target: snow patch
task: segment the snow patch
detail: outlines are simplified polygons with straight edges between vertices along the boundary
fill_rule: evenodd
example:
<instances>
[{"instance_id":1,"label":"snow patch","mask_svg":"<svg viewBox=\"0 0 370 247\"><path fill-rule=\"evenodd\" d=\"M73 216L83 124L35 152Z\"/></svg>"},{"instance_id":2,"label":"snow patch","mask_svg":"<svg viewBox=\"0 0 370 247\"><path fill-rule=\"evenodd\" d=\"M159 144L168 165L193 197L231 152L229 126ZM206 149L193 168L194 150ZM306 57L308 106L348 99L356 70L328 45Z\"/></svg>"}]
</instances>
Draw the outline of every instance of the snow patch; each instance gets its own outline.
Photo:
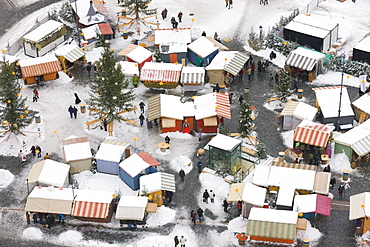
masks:
<instances>
[{"instance_id":1,"label":"snow patch","mask_svg":"<svg viewBox=\"0 0 370 247\"><path fill-rule=\"evenodd\" d=\"M83 239L83 235L79 232L73 230L69 230L59 235L59 241L64 244L75 244L79 242Z\"/></svg>"},{"instance_id":2,"label":"snow patch","mask_svg":"<svg viewBox=\"0 0 370 247\"><path fill-rule=\"evenodd\" d=\"M330 167L332 172L333 171L338 173L342 173L344 170L348 170L350 173L354 171L355 170L351 168L351 165L348 158L344 152L343 153L335 154L333 156L329 161Z\"/></svg>"},{"instance_id":3,"label":"snow patch","mask_svg":"<svg viewBox=\"0 0 370 247\"><path fill-rule=\"evenodd\" d=\"M26 239L39 240L43 238L43 234L41 230L38 228L32 227L28 227L30 228L26 228L23 232L23 237L28 238Z\"/></svg>"},{"instance_id":4,"label":"snow patch","mask_svg":"<svg viewBox=\"0 0 370 247\"><path fill-rule=\"evenodd\" d=\"M12 181L14 179L14 175L9 171L8 170L0 169L0 189L6 188Z\"/></svg>"},{"instance_id":5,"label":"snow patch","mask_svg":"<svg viewBox=\"0 0 370 247\"><path fill-rule=\"evenodd\" d=\"M310 240L310 246L317 246L319 240L323 234L317 229L313 227L312 227L310 222L308 222L306 231L300 230L298 230L297 237L297 239L303 240L302 239L306 238Z\"/></svg>"},{"instance_id":6,"label":"snow patch","mask_svg":"<svg viewBox=\"0 0 370 247\"><path fill-rule=\"evenodd\" d=\"M187 174L192 170L193 166L192 167L192 162L188 157L184 156L179 156L171 160L170 164L171 168L175 170L175 171L179 171L182 169L184 170L185 174Z\"/></svg>"},{"instance_id":7,"label":"snow patch","mask_svg":"<svg viewBox=\"0 0 370 247\"><path fill-rule=\"evenodd\" d=\"M151 213L147 221L147 226L150 227L155 227L159 226L164 225L170 222L175 218L176 212L176 211L165 206L162 206L158 208L156 213Z\"/></svg>"}]
</instances>

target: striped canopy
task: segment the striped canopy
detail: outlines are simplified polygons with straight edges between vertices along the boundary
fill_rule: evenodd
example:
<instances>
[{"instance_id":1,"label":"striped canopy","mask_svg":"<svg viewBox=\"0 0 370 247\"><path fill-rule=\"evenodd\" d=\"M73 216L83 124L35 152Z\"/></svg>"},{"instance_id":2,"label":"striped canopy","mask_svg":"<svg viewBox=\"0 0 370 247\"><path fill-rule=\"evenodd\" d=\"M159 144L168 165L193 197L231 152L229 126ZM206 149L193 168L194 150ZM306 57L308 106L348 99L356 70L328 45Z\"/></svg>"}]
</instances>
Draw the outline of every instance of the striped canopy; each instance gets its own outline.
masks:
<instances>
[{"instance_id":1,"label":"striped canopy","mask_svg":"<svg viewBox=\"0 0 370 247\"><path fill-rule=\"evenodd\" d=\"M241 52L238 52L230 62L226 65L225 70L235 76L238 75L238 74L243 67L246 62L247 62L249 58L249 54Z\"/></svg>"},{"instance_id":2,"label":"striped canopy","mask_svg":"<svg viewBox=\"0 0 370 247\"><path fill-rule=\"evenodd\" d=\"M166 82L176 83L179 82L180 76L180 70L163 70L149 69L145 69L143 66L140 76L140 80L142 81L161 82L165 83Z\"/></svg>"},{"instance_id":3,"label":"striped canopy","mask_svg":"<svg viewBox=\"0 0 370 247\"><path fill-rule=\"evenodd\" d=\"M95 218L103 218L103 219L107 217L109 212L109 203L90 202L82 201L75 201L74 204L72 216L78 217Z\"/></svg>"},{"instance_id":4,"label":"striped canopy","mask_svg":"<svg viewBox=\"0 0 370 247\"><path fill-rule=\"evenodd\" d=\"M333 129L332 127L325 125L308 121L302 121L302 123L295 129L293 140L297 142L301 142L307 144L319 147L326 147L327 142L329 138L330 134Z\"/></svg>"},{"instance_id":5,"label":"striped canopy","mask_svg":"<svg viewBox=\"0 0 370 247\"><path fill-rule=\"evenodd\" d=\"M284 239L295 240L296 238L296 224L281 223L277 222L266 221L252 220L248 220L246 235L270 238L279 239Z\"/></svg>"},{"instance_id":6,"label":"striped canopy","mask_svg":"<svg viewBox=\"0 0 370 247\"><path fill-rule=\"evenodd\" d=\"M217 107L216 110L217 114L226 118L231 119L230 104L228 94L218 93L216 93L216 103Z\"/></svg>"},{"instance_id":7,"label":"striped canopy","mask_svg":"<svg viewBox=\"0 0 370 247\"><path fill-rule=\"evenodd\" d=\"M287 59L286 64L290 66L299 68L303 70L311 71L313 68L316 62L316 59L308 57L298 54L294 53L290 53Z\"/></svg>"}]
</instances>

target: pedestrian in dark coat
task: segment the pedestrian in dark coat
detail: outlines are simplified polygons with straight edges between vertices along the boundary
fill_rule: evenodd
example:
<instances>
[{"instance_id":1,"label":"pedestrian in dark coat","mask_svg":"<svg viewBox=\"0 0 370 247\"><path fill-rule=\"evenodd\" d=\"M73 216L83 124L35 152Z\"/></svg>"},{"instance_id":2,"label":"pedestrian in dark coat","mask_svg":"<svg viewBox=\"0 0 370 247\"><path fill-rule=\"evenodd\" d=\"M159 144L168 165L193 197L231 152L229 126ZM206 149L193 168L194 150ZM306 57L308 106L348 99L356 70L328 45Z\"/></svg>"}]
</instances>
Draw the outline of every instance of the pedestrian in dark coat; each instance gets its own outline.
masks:
<instances>
[{"instance_id":1,"label":"pedestrian in dark coat","mask_svg":"<svg viewBox=\"0 0 370 247\"><path fill-rule=\"evenodd\" d=\"M142 113L141 113L139 117L140 123L141 128L143 125L144 120L145 118Z\"/></svg>"},{"instance_id":2,"label":"pedestrian in dark coat","mask_svg":"<svg viewBox=\"0 0 370 247\"><path fill-rule=\"evenodd\" d=\"M73 109L73 113L76 120L77 117L77 114L78 110L74 105Z\"/></svg>"},{"instance_id":3,"label":"pedestrian in dark coat","mask_svg":"<svg viewBox=\"0 0 370 247\"><path fill-rule=\"evenodd\" d=\"M197 211L197 212L199 223L202 223L203 216L203 212L204 212L200 207Z\"/></svg>"},{"instance_id":4,"label":"pedestrian in dark coat","mask_svg":"<svg viewBox=\"0 0 370 247\"><path fill-rule=\"evenodd\" d=\"M107 128L108 124L106 119L103 119L103 123L104 131L107 131Z\"/></svg>"},{"instance_id":5,"label":"pedestrian in dark coat","mask_svg":"<svg viewBox=\"0 0 370 247\"><path fill-rule=\"evenodd\" d=\"M257 63L258 74L259 73L263 72L262 71L262 62L260 59Z\"/></svg>"},{"instance_id":6,"label":"pedestrian in dark coat","mask_svg":"<svg viewBox=\"0 0 370 247\"><path fill-rule=\"evenodd\" d=\"M194 210L192 210L190 215L191 219L194 224L195 226L196 224L196 214Z\"/></svg>"},{"instance_id":7,"label":"pedestrian in dark coat","mask_svg":"<svg viewBox=\"0 0 370 247\"><path fill-rule=\"evenodd\" d=\"M183 169L182 168L179 172L179 177L181 178L181 182L184 182L185 173Z\"/></svg>"},{"instance_id":8,"label":"pedestrian in dark coat","mask_svg":"<svg viewBox=\"0 0 370 247\"><path fill-rule=\"evenodd\" d=\"M174 237L175 247L177 247L179 243L179 241L178 236L176 236Z\"/></svg>"},{"instance_id":9,"label":"pedestrian in dark coat","mask_svg":"<svg viewBox=\"0 0 370 247\"><path fill-rule=\"evenodd\" d=\"M42 213L37 213L38 217L40 221L40 224L44 224L44 214Z\"/></svg>"},{"instance_id":10,"label":"pedestrian in dark coat","mask_svg":"<svg viewBox=\"0 0 370 247\"><path fill-rule=\"evenodd\" d=\"M88 62L86 66L86 68L89 78L91 74L92 63L90 62Z\"/></svg>"},{"instance_id":11,"label":"pedestrian in dark coat","mask_svg":"<svg viewBox=\"0 0 370 247\"><path fill-rule=\"evenodd\" d=\"M270 73L269 82L269 86L272 87L273 87L273 83L274 79L273 75Z\"/></svg>"},{"instance_id":12,"label":"pedestrian in dark coat","mask_svg":"<svg viewBox=\"0 0 370 247\"><path fill-rule=\"evenodd\" d=\"M30 214L27 210L26 215L27 224L30 224Z\"/></svg>"},{"instance_id":13,"label":"pedestrian in dark coat","mask_svg":"<svg viewBox=\"0 0 370 247\"><path fill-rule=\"evenodd\" d=\"M256 67L255 62L252 61L250 68L251 66L251 71L253 75L254 73L254 71Z\"/></svg>"},{"instance_id":14,"label":"pedestrian in dark coat","mask_svg":"<svg viewBox=\"0 0 370 247\"><path fill-rule=\"evenodd\" d=\"M209 193L208 192L206 188L203 194L203 202L204 202L208 204Z\"/></svg>"},{"instance_id":15,"label":"pedestrian in dark coat","mask_svg":"<svg viewBox=\"0 0 370 247\"><path fill-rule=\"evenodd\" d=\"M33 217L33 221L35 224L38 223L37 216L37 214L35 213L31 216Z\"/></svg>"},{"instance_id":16,"label":"pedestrian in dark coat","mask_svg":"<svg viewBox=\"0 0 370 247\"><path fill-rule=\"evenodd\" d=\"M233 0L229 0L229 8L228 9L232 8L233 6L232 7L233 3Z\"/></svg>"},{"instance_id":17,"label":"pedestrian in dark coat","mask_svg":"<svg viewBox=\"0 0 370 247\"><path fill-rule=\"evenodd\" d=\"M242 201L238 201L237 203L237 207L239 214L242 212Z\"/></svg>"},{"instance_id":18,"label":"pedestrian in dark coat","mask_svg":"<svg viewBox=\"0 0 370 247\"><path fill-rule=\"evenodd\" d=\"M165 17L166 19L166 14L165 10L162 10L161 15L164 21Z\"/></svg>"},{"instance_id":19,"label":"pedestrian in dark coat","mask_svg":"<svg viewBox=\"0 0 370 247\"><path fill-rule=\"evenodd\" d=\"M333 189L334 189L336 182L336 180L334 176L332 179L331 177L330 184L330 188Z\"/></svg>"},{"instance_id":20,"label":"pedestrian in dark coat","mask_svg":"<svg viewBox=\"0 0 370 247\"><path fill-rule=\"evenodd\" d=\"M165 142L169 144L170 144L170 140L169 136L166 136L165 138Z\"/></svg>"},{"instance_id":21,"label":"pedestrian in dark coat","mask_svg":"<svg viewBox=\"0 0 370 247\"><path fill-rule=\"evenodd\" d=\"M243 102L244 98L241 94L239 98L240 106Z\"/></svg>"},{"instance_id":22,"label":"pedestrian in dark coat","mask_svg":"<svg viewBox=\"0 0 370 247\"><path fill-rule=\"evenodd\" d=\"M325 172L329 172L329 174L331 170L330 165L327 165L324 169L323 171Z\"/></svg>"},{"instance_id":23,"label":"pedestrian in dark coat","mask_svg":"<svg viewBox=\"0 0 370 247\"><path fill-rule=\"evenodd\" d=\"M37 145L35 149L36 149L37 158L41 158L41 154L42 150L41 150L40 146Z\"/></svg>"},{"instance_id":24,"label":"pedestrian in dark coat","mask_svg":"<svg viewBox=\"0 0 370 247\"><path fill-rule=\"evenodd\" d=\"M37 89L35 88L33 91L33 102L37 102L37 101L39 97L39 93Z\"/></svg>"},{"instance_id":25,"label":"pedestrian in dark coat","mask_svg":"<svg viewBox=\"0 0 370 247\"><path fill-rule=\"evenodd\" d=\"M201 35L202 36L206 36L206 32L204 30Z\"/></svg>"},{"instance_id":26,"label":"pedestrian in dark coat","mask_svg":"<svg viewBox=\"0 0 370 247\"><path fill-rule=\"evenodd\" d=\"M178 14L179 21L181 24L182 21L183 13L180 11Z\"/></svg>"},{"instance_id":27,"label":"pedestrian in dark coat","mask_svg":"<svg viewBox=\"0 0 370 247\"><path fill-rule=\"evenodd\" d=\"M198 134L198 141L201 141L202 137L202 132L200 129L197 134Z\"/></svg>"},{"instance_id":28,"label":"pedestrian in dark coat","mask_svg":"<svg viewBox=\"0 0 370 247\"><path fill-rule=\"evenodd\" d=\"M152 122L148 120L148 117L146 120L147 124L147 128L150 129L152 128Z\"/></svg>"},{"instance_id":29,"label":"pedestrian in dark coat","mask_svg":"<svg viewBox=\"0 0 370 247\"><path fill-rule=\"evenodd\" d=\"M36 156L36 150L35 146L32 146L30 150L33 156Z\"/></svg>"},{"instance_id":30,"label":"pedestrian in dark coat","mask_svg":"<svg viewBox=\"0 0 370 247\"><path fill-rule=\"evenodd\" d=\"M199 175L202 171L203 167L203 164L200 160L197 164L198 170Z\"/></svg>"},{"instance_id":31,"label":"pedestrian in dark coat","mask_svg":"<svg viewBox=\"0 0 370 247\"><path fill-rule=\"evenodd\" d=\"M342 197L344 190L344 186L345 185L341 184L338 189L338 193L340 197Z\"/></svg>"},{"instance_id":32,"label":"pedestrian in dark coat","mask_svg":"<svg viewBox=\"0 0 370 247\"><path fill-rule=\"evenodd\" d=\"M73 115L74 111L72 105L70 105L69 109L68 107L68 111L69 113L71 118L73 118Z\"/></svg>"},{"instance_id":33,"label":"pedestrian in dark coat","mask_svg":"<svg viewBox=\"0 0 370 247\"><path fill-rule=\"evenodd\" d=\"M144 110L145 104L142 100L139 104L140 109L143 114L144 112Z\"/></svg>"},{"instance_id":34,"label":"pedestrian in dark coat","mask_svg":"<svg viewBox=\"0 0 370 247\"><path fill-rule=\"evenodd\" d=\"M229 100L230 106L232 104L232 100L233 94L231 91L228 95L229 96Z\"/></svg>"},{"instance_id":35,"label":"pedestrian in dark coat","mask_svg":"<svg viewBox=\"0 0 370 247\"><path fill-rule=\"evenodd\" d=\"M240 79L242 80L243 79L244 71L242 68L239 73Z\"/></svg>"},{"instance_id":36,"label":"pedestrian in dark coat","mask_svg":"<svg viewBox=\"0 0 370 247\"><path fill-rule=\"evenodd\" d=\"M276 53L275 55L274 51L271 51L270 56L269 54L270 60L272 60L276 58Z\"/></svg>"},{"instance_id":37,"label":"pedestrian in dark coat","mask_svg":"<svg viewBox=\"0 0 370 247\"><path fill-rule=\"evenodd\" d=\"M170 203L172 202L173 192L171 191L166 191L167 202Z\"/></svg>"},{"instance_id":38,"label":"pedestrian in dark coat","mask_svg":"<svg viewBox=\"0 0 370 247\"><path fill-rule=\"evenodd\" d=\"M279 74L277 71L275 74L275 83L278 84L279 80Z\"/></svg>"},{"instance_id":39,"label":"pedestrian in dark coat","mask_svg":"<svg viewBox=\"0 0 370 247\"><path fill-rule=\"evenodd\" d=\"M218 92L219 94L220 88L220 87L218 83L217 83L215 87L215 92Z\"/></svg>"},{"instance_id":40,"label":"pedestrian in dark coat","mask_svg":"<svg viewBox=\"0 0 370 247\"><path fill-rule=\"evenodd\" d=\"M223 201L223 206L224 212L228 212L228 203L226 199Z\"/></svg>"},{"instance_id":41,"label":"pedestrian in dark coat","mask_svg":"<svg viewBox=\"0 0 370 247\"><path fill-rule=\"evenodd\" d=\"M176 22L175 17L172 17L171 20L170 20L173 28L176 28Z\"/></svg>"},{"instance_id":42,"label":"pedestrian in dark coat","mask_svg":"<svg viewBox=\"0 0 370 247\"><path fill-rule=\"evenodd\" d=\"M74 93L75 99L75 104L77 104L81 103L81 101L77 94L78 93Z\"/></svg>"}]
</instances>

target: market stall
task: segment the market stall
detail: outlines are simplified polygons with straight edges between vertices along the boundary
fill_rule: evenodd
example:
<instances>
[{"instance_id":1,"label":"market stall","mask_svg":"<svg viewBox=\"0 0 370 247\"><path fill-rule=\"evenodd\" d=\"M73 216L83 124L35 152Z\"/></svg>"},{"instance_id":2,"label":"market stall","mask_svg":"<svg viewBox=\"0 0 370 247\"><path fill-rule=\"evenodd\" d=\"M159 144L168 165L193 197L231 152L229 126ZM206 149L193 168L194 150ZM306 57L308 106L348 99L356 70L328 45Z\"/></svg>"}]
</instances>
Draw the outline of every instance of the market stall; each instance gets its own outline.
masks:
<instances>
[{"instance_id":1,"label":"market stall","mask_svg":"<svg viewBox=\"0 0 370 247\"><path fill-rule=\"evenodd\" d=\"M145 64L152 61L153 59L153 53L147 49L141 46L137 46L135 47L124 56L126 56L126 60L130 62L134 62L138 64L140 70L141 69L142 69Z\"/></svg>"},{"instance_id":2,"label":"market stall","mask_svg":"<svg viewBox=\"0 0 370 247\"><path fill-rule=\"evenodd\" d=\"M118 175L119 173L119 164L121 160L127 158L130 152L128 148L130 145L129 143L116 140L109 139L101 143L99 148L95 156L97 171L104 173Z\"/></svg>"},{"instance_id":3,"label":"market stall","mask_svg":"<svg viewBox=\"0 0 370 247\"><path fill-rule=\"evenodd\" d=\"M205 69L202 67L183 67L181 73L180 82L182 85L184 90L188 91L192 91L201 90L204 88L205 76Z\"/></svg>"},{"instance_id":4,"label":"market stall","mask_svg":"<svg viewBox=\"0 0 370 247\"><path fill-rule=\"evenodd\" d=\"M55 50L55 55L59 60L62 66L62 69L65 73L70 70L74 66L76 61L78 61L78 60L82 62L86 61L85 52L85 51L80 48L76 45L65 45Z\"/></svg>"},{"instance_id":5,"label":"market stall","mask_svg":"<svg viewBox=\"0 0 370 247\"><path fill-rule=\"evenodd\" d=\"M352 105L355 115L354 119L360 124L362 124L362 123L370 118L370 95L367 93L364 94L364 95L352 102Z\"/></svg>"},{"instance_id":6,"label":"market stall","mask_svg":"<svg viewBox=\"0 0 370 247\"><path fill-rule=\"evenodd\" d=\"M369 231L370 225L370 192L362 192L364 193L357 194L350 196L350 201L349 220L352 221L357 220L361 222L360 227L362 230L362 234L364 234Z\"/></svg>"},{"instance_id":7,"label":"market stall","mask_svg":"<svg viewBox=\"0 0 370 247\"><path fill-rule=\"evenodd\" d=\"M157 172L155 173L143 176L140 177L140 190L139 194L144 195L151 199L152 202L157 204L160 208L163 204L166 199L166 192L176 192L175 185L175 178L173 174L170 174L161 172Z\"/></svg>"},{"instance_id":8,"label":"market stall","mask_svg":"<svg viewBox=\"0 0 370 247\"><path fill-rule=\"evenodd\" d=\"M62 141L64 157L65 162L71 166L71 173L73 174L81 172L81 171L90 170L91 168L92 157L91 148L87 137L78 137L72 136Z\"/></svg>"},{"instance_id":9,"label":"market stall","mask_svg":"<svg viewBox=\"0 0 370 247\"><path fill-rule=\"evenodd\" d=\"M121 196L120 200L117 207L116 214L116 219L119 219L121 225L123 224L130 223L130 221L136 221L138 225L139 224L144 224L146 220L146 216L147 214L146 210L148 203L148 199L147 197L137 196Z\"/></svg>"},{"instance_id":10,"label":"market stall","mask_svg":"<svg viewBox=\"0 0 370 247\"><path fill-rule=\"evenodd\" d=\"M369 64L370 64L370 36L368 35L367 35L353 47L353 53L352 60L360 62L365 62Z\"/></svg>"},{"instance_id":11,"label":"market stall","mask_svg":"<svg viewBox=\"0 0 370 247\"><path fill-rule=\"evenodd\" d=\"M236 51L220 51L213 59L210 63L206 68L206 72L209 79L209 83L214 84L219 84L219 86L224 85L229 81L230 74L226 70L227 65L231 62L238 52ZM240 72L238 71L237 75Z\"/></svg>"},{"instance_id":12,"label":"market stall","mask_svg":"<svg viewBox=\"0 0 370 247\"><path fill-rule=\"evenodd\" d=\"M178 86L180 79L181 65L165 63L156 63L152 62L150 63L146 63L142 66L140 76L140 81L144 82L144 86L151 88L174 88Z\"/></svg>"},{"instance_id":13,"label":"market stall","mask_svg":"<svg viewBox=\"0 0 370 247\"><path fill-rule=\"evenodd\" d=\"M67 187L68 187L69 183L69 176L70 166L66 164L55 161L50 159L47 159L33 164L25 183L28 184L37 183L37 185L44 186Z\"/></svg>"},{"instance_id":14,"label":"market stall","mask_svg":"<svg viewBox=\"0 0 370 247\"><path fill-rule=\"evenodd\" d=\"M318 109L303 102L291 101L290 99L284 107L280 115L282 118L282 126L283 130L291 130L296 129L297 126L305 119L312 121L314 121L317 113Z\"/></svg>"},{"instance_id":15,"label":"market stall","mask_svg":"<svg viewBox=\"0 0 370 247\"><path fill-rule=\"evenodd\" d=\"M293 210L299 213L303 213L303 218L304 218L308 219L311 215L312 214L318 214L330 217L331 205L332 199L329 197L321 195L315 194L311 194L309 195L296 195L294 199L294 203Z\"/></svg>"}]
</instances>

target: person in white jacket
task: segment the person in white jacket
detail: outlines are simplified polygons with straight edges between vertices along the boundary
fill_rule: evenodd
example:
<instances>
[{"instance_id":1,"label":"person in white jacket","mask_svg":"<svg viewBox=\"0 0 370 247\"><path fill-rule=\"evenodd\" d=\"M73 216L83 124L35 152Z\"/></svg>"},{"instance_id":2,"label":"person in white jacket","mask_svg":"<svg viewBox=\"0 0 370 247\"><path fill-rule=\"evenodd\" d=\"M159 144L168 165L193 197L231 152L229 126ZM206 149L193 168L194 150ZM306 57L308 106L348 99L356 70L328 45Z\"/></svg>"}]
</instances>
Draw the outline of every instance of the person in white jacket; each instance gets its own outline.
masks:
<instances>
[{"instance_id":1,"label":"person in white jacket","mask_svg":"<svg viewBox=\"0 0 370 247\"><path fill-rule=\"evenodd\" d=\"M209 196L211 203L214 203L215 193L211 190L210 189Z\"/></svg>"},{"instance_id":2,"label":"person in white jacket","mask_svg":"<svg viewBox=\"0 0 370 247\"><path fill-rule=\"evenodd\" d=\"M185 236L181 236L180 243L180 245L181 247L185 247L185 244L187 240L186 238L183 237Z\"/></svg>"}]
</instances>

